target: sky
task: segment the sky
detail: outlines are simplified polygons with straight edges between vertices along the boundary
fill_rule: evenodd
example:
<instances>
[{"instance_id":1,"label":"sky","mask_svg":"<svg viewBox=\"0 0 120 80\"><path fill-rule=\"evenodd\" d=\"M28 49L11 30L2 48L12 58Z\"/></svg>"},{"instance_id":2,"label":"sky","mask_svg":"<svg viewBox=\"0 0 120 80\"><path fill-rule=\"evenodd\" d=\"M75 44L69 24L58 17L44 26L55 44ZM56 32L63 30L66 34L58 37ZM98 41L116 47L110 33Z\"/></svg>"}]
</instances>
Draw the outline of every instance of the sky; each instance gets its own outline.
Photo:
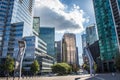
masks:
<instances>
[{"instance_id":1,"label":"sky","mask_svg":"<svg viewBox=\"0 0 120 80\"><path fill-rule=\"evenodd\" d=\"M35 0L34 16L40 16L40 26L53 27L55 27L55 41L63 40L62 39L62 37L64 33L72 33L76 34L76 40L79 52L79 58L80 56L79 60L81 65L82 63L82 58L81 53L82 55L82 49L81 34L83 34L86 27L94 23L95 23L94 11L93 6L92 0Z\"/></svg>"}]
</instances>

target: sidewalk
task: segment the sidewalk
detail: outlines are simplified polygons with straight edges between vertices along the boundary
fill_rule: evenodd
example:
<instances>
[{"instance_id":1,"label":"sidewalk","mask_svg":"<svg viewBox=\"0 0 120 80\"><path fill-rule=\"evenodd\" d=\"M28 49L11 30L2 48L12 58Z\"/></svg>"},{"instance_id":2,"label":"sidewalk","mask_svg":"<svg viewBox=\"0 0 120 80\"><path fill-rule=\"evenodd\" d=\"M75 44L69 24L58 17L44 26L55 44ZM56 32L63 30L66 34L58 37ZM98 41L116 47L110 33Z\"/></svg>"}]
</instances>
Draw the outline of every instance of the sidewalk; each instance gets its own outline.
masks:
<instances>
[{"instance_id":1,"label":"sidewalk","mask_svg":"<svg viewBox=\"0 0 120 80\"><path fill-rule=\"evenodd\" d=\"M66 76L60 76L46 77L26 77L19 79L22 80L78 80L76 79L80 80L78 79L83 80L84 80L90 77L90 75L70 75ZM6 78L0 78L0 80L6 80ZM13 80L12 76L11 78L7 79L9 80ZM16 80L20 80L17 78L13 79Z\"/></svg>"}]
</instances>

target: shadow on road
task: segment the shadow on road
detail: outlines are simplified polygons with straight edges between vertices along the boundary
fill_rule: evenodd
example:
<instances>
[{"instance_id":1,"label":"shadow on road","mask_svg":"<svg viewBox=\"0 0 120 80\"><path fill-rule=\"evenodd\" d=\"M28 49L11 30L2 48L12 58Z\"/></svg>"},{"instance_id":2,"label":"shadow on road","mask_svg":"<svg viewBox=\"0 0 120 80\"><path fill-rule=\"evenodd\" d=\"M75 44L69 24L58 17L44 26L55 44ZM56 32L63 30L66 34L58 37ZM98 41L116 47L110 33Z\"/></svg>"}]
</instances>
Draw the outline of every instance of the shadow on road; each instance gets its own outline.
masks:
<instances>
[{"instance_id":1,"label":"shadow on road","mask_svg":"<svg viewBox=\"0 0 120 80\"><path fill-rule=\"evenodd\" d=\"M75 78L75 80L80 80L80 76L79 78Z\"/></svg>"},{"instance_id":2,"label":"shadow on road","mask_svg":"<svg viewBox=\"0 0 120 80\"><path fill-rule=\"evenodd\" d=\"M112 75L112 73L107 73L109 74L99 74L91 77L85 80L120 80L120 74L115 73L115 75Z\"/></svg>"}]
</instances>

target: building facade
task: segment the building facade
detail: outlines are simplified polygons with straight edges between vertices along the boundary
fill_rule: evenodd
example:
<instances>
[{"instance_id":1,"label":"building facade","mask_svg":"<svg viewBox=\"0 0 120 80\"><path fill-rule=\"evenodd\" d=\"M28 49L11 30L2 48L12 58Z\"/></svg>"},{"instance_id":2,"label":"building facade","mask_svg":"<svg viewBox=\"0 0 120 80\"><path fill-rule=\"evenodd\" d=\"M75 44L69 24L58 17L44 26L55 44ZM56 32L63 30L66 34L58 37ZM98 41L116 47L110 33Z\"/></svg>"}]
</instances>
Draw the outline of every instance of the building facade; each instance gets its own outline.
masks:
<instances>
[{"instance_id":1,"label":"building facade","mask_svg":"<svg viewBox=\"0 0 120 80\"><path fill-rule=\"evenodd\" d=\"M81 35L82 45L83 54L82 52L83 62L85 63L89 63L88 60L87 54L85 53L85 49L83 48L87 47L87 46L86 33L85 35L85 33Z\"/></svg>"},{"instance_id":2,"label":"building facade","mask_svg":"<svg viewBox=\"0 0 120 80\"><path fill-rule=\"evenodd\" d=\"M62 62L62 41L56 41L55 44L55 48L56 60L58 63Z\"/></svg>"},{"instance_id":3,"label":"building facade","mask_svg":"<svg viewBox=\"0 0 120 80\"><path fill-rule=\"evenodd\" d=\"M39 34L40 28L40 17L34 17L33 22L33 33L36 38L37 36L37 41L35 41L36 46L40 47L37 49L37 48L34 50L35 52L34 51L35 54L36 59L35 57L35 59L39 62L40 68L40 70L38 74L41 75L47 74L51 72L52 72L51 67L52 66L54 62L54 58L47 54L47 43L44 43L46 42L42 40L39 35L41 34ZM37 52L39 53L35 53L36 51Z\"/></svg>"},{"instance_id":4,"label":"building facade","mask_svg":"<svg viewBox=\"0 0 120 80\"><path fill-rule=\"evenodd\" d=\"M49 54L44 54L42 55L37 55L36 58L38 61L40 65L40 72L37 74L41 75L45 75L49 73L52 73L52 68L51 68L54 63L54 58L48 55Z\"/></svg>"},{"instance_id":5,"label":"building facade","mask_svg":"<svg viewBox=\"0 0 120 80\"><path fill-rule=\"evenodd\" d=\"M79 58L78 47L76 47L76 63L79 68Z\"/></svg>"},{"instance_id":6,"label":"building facade","mask_svg":"<svg viewBox=\"0 0 120 80\"><path fill-rule=\"evenodd\" d=\"M93 44L88 46L89 49L91 53L91 55L93 58L93 59L97 65L97 72L102 72L102 64L100 58L100 54L99 41L95 41Z\"/></svg>"},{"instance_id":7,"label":"building facade","mask_svg":"<svg viewBox=\"0 0 120 80\"><path fill-rule=\"evenodd\" d=\"M1 34L0 40L1 38L0 43L0 50L1 54L0 52L1 57L6 57L8 55L12 55L10 56L14 55L15 50L16 52L15 46L16 48L16 37L22 36L22 37L31 35L32 33L32 23L33 15L32 17L33 10L33 6L34 0L1 0L0 3L0 36ZM22 30L23 32L21 36L20 34L22 33L18 33L18 32L14 30L14 31L13 33L13 28L18 30L19 31L21 31L20 28L16 27L13 27L14 25L15 24L19 23L18 24L20 23L18 22L23 22L22 24L23 28L22 26L23 29ZM13 23L13 26L10 25L12 25ZM16 26L18 25L15 25ZM12 35L13 34L15 35Z\"/></svg>"},{"instance_id":8,"label":"building facade","mask_svg":"<svg viewBox=\"0 0 120 80\"><path fill-rule=\"evenodd\" d=\"M39 31L40 27L40 17L34 17L33 20L33 34L36 34L34 35L39 36L39 33L40 29Z\"/></svg>"},{"instance_id":9,"label":"building facade","mask_svg":"<svg viewBox=\"0 0 120 80\"><path fill-rule=\"evenodd\" d=\"M23 62L23 69L28 72L30 71L30 67L33 62L35 59L38 60L38 61L40 65L40 69L39 74L43 73L41 72L46 72L47 73L51 72L51 66L52 66L54 61L53 58L48 55L47 54L47 44L42 40L38 37L36 36L30 36L28 37L24 37L23 40L26 41L26 48L24 57ZM45 61L46 59L48 61ZM44 58L45 60L43 60Z\"/></svg>"},{"instance_id":10,"label":"building facade","mask_svg":"<svg viewBox=\"0 0 120 80\"><path fill-rule=\"evenodd\" d=\"M103 65L104 71L113 71L114 67L114 60L119 50L119 27L120 17L119 13L120 15L119 11L120 1L118 0L93 0L95 14L97 26L98 33L99 39L100 55L102 62L103 60Z\"/></svg>"},{"instance_id":11,"label":"building facade","mask_svg":"<svg viewBox=\"0 0 120 80\"><path fill-rule=\"evenodd\" d=\"M81 35L82 45L82 49L87 46L87 42L86 37L87 35L85 33Z\"/></svg>"},{"instance_id":12,"label":"building facade","mask_svg":"<svg viewBox=\"0 0 120 80\"><path fill-rule=\"evenodd\" d=\"M95 24L93 24L89 26L86 28L86 39L87 45L91 45L92 44L99 39L98 38L97 36L99 36L97 34L97 30Z\"/></svg>"},{"instance_id":13,"label":"building facade","mask_svg":"<svg viewBox=\"0 0 120 80\"><path fill-rule=\"evenodd\" d=\"M63 62L69 63L68 64L72 65L76 64L74 65L78 64L75 62L77 61L76 58L76 39L75 34L70 33L66 33L63 35L62 44L62 56L63 60L62 58Z\"/></svg>"},{"instance_id":14,"label":"building facade","mask_svg":"<svg viewBox=\"0 0 120 80\"><path fill-rule=\"evenodd\" d=\"M46 27L40 27L40 31L39 35L41 39L47 43L47 54L53 57L55 57L55 29L54 28Z\"/></svg>"}]
</instances>

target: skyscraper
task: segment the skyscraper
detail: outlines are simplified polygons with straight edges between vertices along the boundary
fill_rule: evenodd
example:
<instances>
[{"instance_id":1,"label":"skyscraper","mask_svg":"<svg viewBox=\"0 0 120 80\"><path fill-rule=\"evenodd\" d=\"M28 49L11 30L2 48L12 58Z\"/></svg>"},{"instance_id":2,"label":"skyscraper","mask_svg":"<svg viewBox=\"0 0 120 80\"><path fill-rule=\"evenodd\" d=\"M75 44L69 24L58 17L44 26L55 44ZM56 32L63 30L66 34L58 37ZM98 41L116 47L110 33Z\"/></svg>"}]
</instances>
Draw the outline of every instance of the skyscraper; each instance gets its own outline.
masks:
<instances>
[{"instance_id":1,"label":"skyscraper","mask_svg":"<svg viewBox=\"0 0 120 80\"><path fill-rule=\"evenodd\" d=\"M33 34L38 35L39 37L39 33L40 29L39 31L40 27L40 17L34 17L33 20Z\"/></svg>"},{"instance_id":2,"label":"skyscraper","mask_svg":"<svg viewBox=\"0 0 120 80\"><path fill-rule=\"evenodd\" d=\"M114 67L113 64L114 66L114 59L117 53L118 53L119 47L118 48L119 44L119 38L120 40L119 36L116 35L119 35L120 15L119 16L120 12L119 14L120 1L118 0L93 0L94 7L96 20L98 32L99 39L100 55L102 62L103 60L103 65L104 71L113 71Z\"/></svg>"},{"instance_id":3,"label":"skyscraper","mask_svg":"<svg viewBox=\"0 0 120 80\"><path fill-rule=\"evenodd\" d=\"M88 63L88 57L86 53L85 54L85 49L83 48L87 47L86 34L85 33L81 35L82 42L82 46L83 54L82 52L83 61L84 63Z\"/></svg>"},{"instance_id":4,"label":"skyscraper","mask_svg":"<svg viewBox=\"0 0 120 80\"><path fill-rule=\"evenodd\" d=\"M87 34L83 34L81 35L82 43L82 48L86 47L87 46L86 35Z\"/></svg>"},{"instance_id":5,"label":"skyscraper","mask_svg":"<svg viewBox=\"0 0 120 80\"><path fill-rule=\"evenodd\" d=\"M16 54L15 50L16 52L15 46L16 48L17 42L16 44L17 37L22 36L20 37L27 36L28 36L32 34L32 21L33 15L32 17L33 9L33 4L34 0L0 0L0 36L1 34L0 39L1 39L0 42L0 55L3 57L7 57L5 56L9 55L13 56L15 52L15 54ZM19 35L22 33L19 33L15 30L21 31L19 30L23 31L22 35ZM23 27L19 27L20 24L20 26L22 25ZM21 22L23 23L20 23Z\"/></svg>"},{"instance_id":6,"label":"skyscraper","mask_svg":"<svg viewBox=\"0 0 120 80\"><path fill-rule=\"evenodd\" d=\"M56 59L58 63L62 62L62 41L56 41L55 43L55 47Z\"/></svg>"},{"instance_id":7,"label":"skyscraper","mask_svg":"<svg viewBox=\"0 0 120 80\"><path fill-rule=\"evenodd\" d=\"M76 47L76 63L79 68L79 58L78 47Z\"/></svg>"},{"instance_id":8,"label":"skyscraper","mask_svg":"<svg viewBox=\"0 0 120 80\"><path fill-rule=\"evenodd\" d=\"M31 50L35 52L32 53L36 56L33 56L34 59L35 57L36 61L37 59L40 65L40 70L38 74L46 74L52 72L51 67L52 66L54 62L54 58L47 54L47 43L42 39L41 39L39 35L41 34L39 34L40 32L40 17L34 17L33 22L33 31L34 37L29 37L32 39L36 38L35 39L35 41L34 41L27 39L29 40L26 39L27 43L28 41L28 47L29 47L28 52L25 52L29 54ZM33 43L36 45L34 47L33 44L31 49L31 45L29 45L30 44Z\"/></svg>"},{"instance_id":9,"label":"skyscraper","mask_svg":"<svg viewBox=\"0 0 120 80\"><path fill-rule=\"evenodd\" d=\"M63 37L62 44L62 54L63 62L65 62L69 64L73 65L76 64L74 65L78 64L75 62L77 61L76 58L76 39L75 34L69 33L65 33Z\"/></svg>"},{"instance_id":10,"label":"skyscraper","mask_svg":"<svg viewBox=\"0 0 120 80\"><path fill-rule=\"evenodd\" d=\"M47 54L49 54L51 56L55 57L55 29L54 28L46 27L40 27L40 33L39 34L41 35L39 35L41 39L47 43Z\"/></svg>"},{"instance_id":11,"label":"skyscraper","mask_svg":"<svg viewBox=\"0 0 120 80\"><path fill-rule=\"evenodd\" d=\"M89 25L86 29L86 41L88 45L90 45L94 43L94 42L98 40L97 35L97 30L95 24L91 24L93 25Z\"/></svg>"}]
</instances>

